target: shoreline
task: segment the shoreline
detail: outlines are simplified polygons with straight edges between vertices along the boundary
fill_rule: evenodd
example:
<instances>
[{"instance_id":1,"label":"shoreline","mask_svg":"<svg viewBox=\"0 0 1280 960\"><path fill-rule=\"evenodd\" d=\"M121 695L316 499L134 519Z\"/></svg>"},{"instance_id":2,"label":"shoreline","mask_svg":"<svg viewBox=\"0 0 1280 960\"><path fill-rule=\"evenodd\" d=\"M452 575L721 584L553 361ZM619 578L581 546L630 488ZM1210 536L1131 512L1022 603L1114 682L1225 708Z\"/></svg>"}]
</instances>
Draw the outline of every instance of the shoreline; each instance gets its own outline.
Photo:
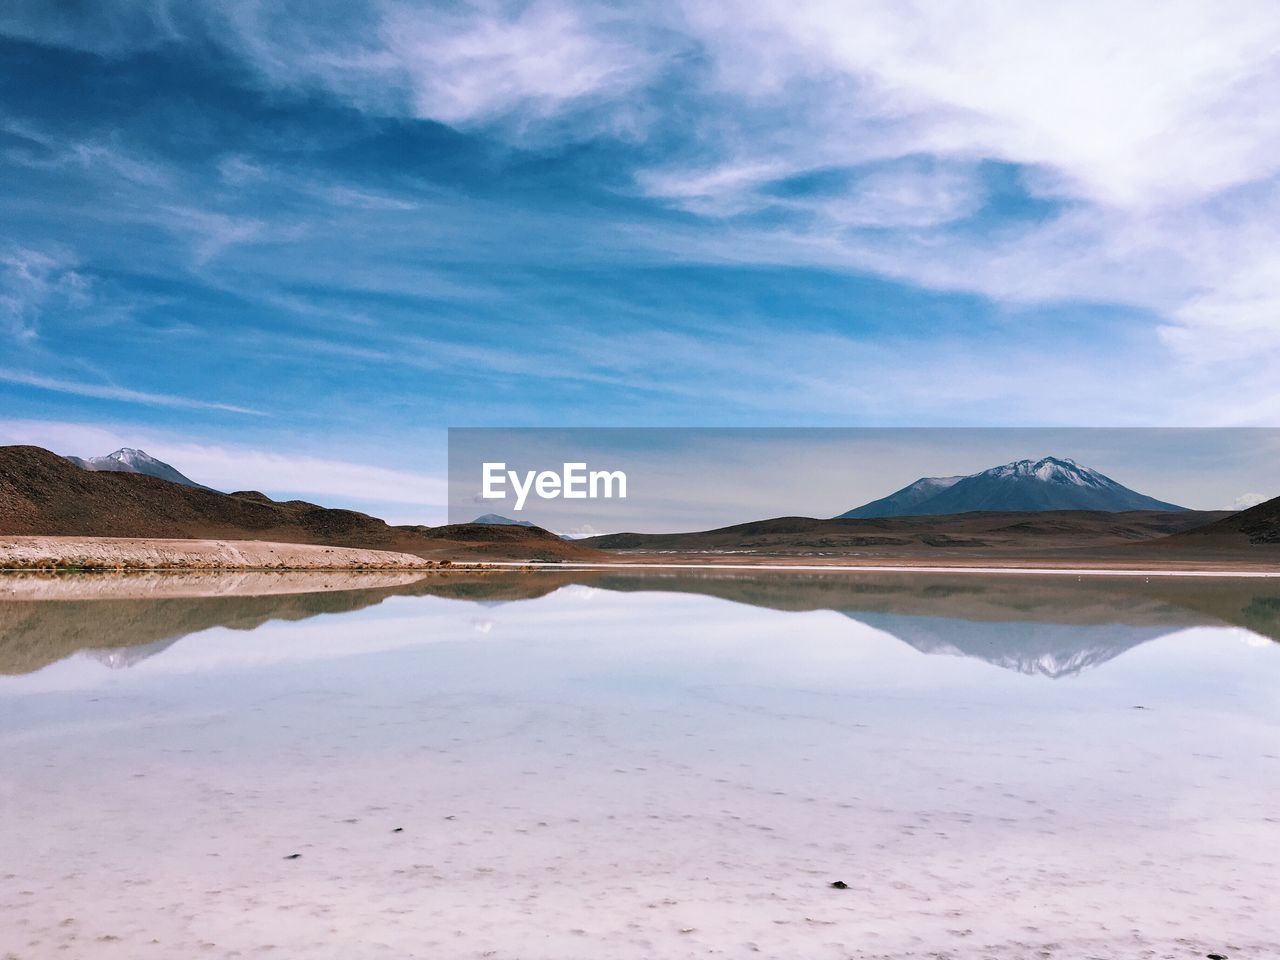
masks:
<instances>
[{"instance_id":1,"label":"shoreline","mask_svg":"<svg viewBox=\"0 0 1280 960\"><path fill-rule=\"evenodd\" d=\"M314 569L299 571L206 570L116 571L111 570L40 572L0 571L0 601L137 600L255 597L283 597L293 595L384 589L393 590L436 577L446 578L452 574L449 568L434 570L355 570L322 571Z\"/></svg>"},{"instance_id":2,"label":"shoreline","mask_svg":"<svg viewBox=\"0 0 1280 960\"><path fill-rule=\"evenodd\" d=\"M410 564L260 565L221 563L198 563L150 565L139 562L88 562L60 561L38 566L0 566L0 575L41 575L53 578L79 574L100 575L159 574L167 575L308 574L343 574L485 572L580 570L613 571L649 570L826 573L895 573L1167 578L1280 579L1280 570L1224 569L1218 570L1201 568L1169 569L1110 567L1071 567L903 564L795 564L773 563L736 564L716 563L601 562L520 560L454 561L443 560Z\"/></svg>"},{"instance_id":3,"label":"shoreline","mask_svg":"<svg viewBox=\"0 0 1280 960\"><path fill-rule=\"evenodd\" d=\"M1174 569L1083 567L1057 567L902 564L806 564L764 563L746 564L674 562L617 562L613 563L585 562L490 561L489 565L502 568L523 567L541 570L569 569L622 570L638 569L695 571L707 570L783 572L926 573L1002 575L1006 574L1104 577L1109 576L1132 577L1254 578L1280 578L1280 570L1245 570L1235 569L1213 570L1200 568Z\"/></svg>"},{"instance_id":4,"label":"shoreline","mask_svg":"<svg viewBox=\"0 0 1280 960\"><path fill-rule=\"evenodd\" d=\"M0 570L26 573L160 571L184 572L199 571L306 571L325 572L354 571L426 571L453 567L452 561L426 559L412 554L373 549L254 540L174 538L135 538L28 536L0 536Z\"/></svg>"},{"instance_id":5,"label":"shoreline","mask_svg":"<svg viewBox=\"0 0 1280 960\"><path fill-rule=\"evenodd\" d=\"M1280 578L1280 559L1226 556L1150 558L1078 557L946 557L880 558L849 562L835 556L814 562L813 558L761 557L736 561L676 555L668 559L638 553L600 559L562 560L427 557L387 550L252 540L18 536L0 538L0 573L63 575L77 573L126 573L187 574L411 572L545 570L804 572L809 573L890 573L1066 576L1085 577Z\"/></svg>"},{"instance_id":6,"label":"shoreline","mask_svg":"<svg viewBox=\"0 0 1280 960\"><path fill-rule=\"evenodd\" d=\"M496 565L491 562L478 563L447 561L425 561L420 564L393 564L303 565L295 566L281 565L191 564L162 566L133 563L109 564L79 564L59 562L51 565L37 566L0 566L0 574L34 574L56 576L75 574L141 574L159 573L168 574L267 573L315 573L319 574L348 573L394 573L398 572L419 573L483 571ZM509 565L520 567L537 565L538 561L517 561Z\"/></svg>"}]
</instances>

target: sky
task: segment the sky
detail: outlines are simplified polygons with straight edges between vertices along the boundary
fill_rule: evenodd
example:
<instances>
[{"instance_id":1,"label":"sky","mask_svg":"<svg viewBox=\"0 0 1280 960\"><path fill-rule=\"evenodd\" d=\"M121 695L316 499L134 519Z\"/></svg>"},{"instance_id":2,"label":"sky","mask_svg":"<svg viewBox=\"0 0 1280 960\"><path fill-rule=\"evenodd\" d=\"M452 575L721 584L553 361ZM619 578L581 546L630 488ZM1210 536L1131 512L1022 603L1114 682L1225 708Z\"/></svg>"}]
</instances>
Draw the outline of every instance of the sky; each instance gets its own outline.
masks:
<instances>
[{"instance_id":1,"label":"sky","mask_svg":"<svg viewBox=\"0 0 1280 960\"><path fill-rule=\"evenodd\" d=\"M1272 2L919 3L810 0L646 3L182 0L7 0L0 18L0 439L83 456L140 446L201 482L366 509L399 523L442 521L447 426L1275 426L1280 417L1280 13Z\"/></svg>"}]
</instances>

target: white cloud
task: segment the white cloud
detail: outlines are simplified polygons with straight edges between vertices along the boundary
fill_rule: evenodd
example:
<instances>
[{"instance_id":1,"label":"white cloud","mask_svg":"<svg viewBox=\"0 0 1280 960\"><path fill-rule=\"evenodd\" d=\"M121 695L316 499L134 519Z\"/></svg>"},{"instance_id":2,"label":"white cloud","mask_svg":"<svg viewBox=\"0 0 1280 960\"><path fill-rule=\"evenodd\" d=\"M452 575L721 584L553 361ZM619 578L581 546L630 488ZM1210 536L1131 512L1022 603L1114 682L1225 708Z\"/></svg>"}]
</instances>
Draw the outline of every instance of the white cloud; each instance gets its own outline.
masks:
<instances>
[{"instance_id":1,"label":"white cloud","mask_svg":"<svg viewBox=\"0 0 1280 960\"><path fill-rule=\"evenodd\" d=\"M980 207L984 190L974 172L958 169L917 169L913 164L873 173L859 180L850 194L815 205L819 212L838 226L888 228L898 227L917 228L941 226L972 214Z\"/></svg>"},{"instance_id":2,"label":"white cloud","mask_svg":"<svg viewBox=\"0 0 1280 960\"><path fill-rule=\"evenodd\" d=\"M894 141L900 151L996 158L1053 170L1072 195L1108 204L1158 206L1200 197L1274 173L1280 151L1280 116L1272 107L1280 66L1273 53L1280 44L1280 18L1267 2L1236 2L1221 6L1186 0L1159 4L1100 0L1054 5L1003 2L908 5L886 0L753 0L734 4L686 4L686 13L697 35L714 54L721 86L749 101L803 93L818 99L817 106L799 105L799 120L821 115L830 127L795 131L797 137L855 141L876 123L879 142ZM855 152L865 148L853 141L845 149Z\"/></svg>"},{"instance_id":3,"label":"white cloud","mask_svg":"<svg viewBox=\"0 0 1280 960\"><path fill-rule=\"evenodd\" d=\"M879 0L755 0L731 5L685 4L690 28L711 54L714 90L731 105L693 166L640 173L641 189L692 212L720 216L779 206L769 187L778 180L839 165L907 163L896 184L853 179L847 192L813 198L814 220L761 232L735 227L731 235L699 238L701 249L733 258L816 263L870 270L924 285L1020 302L1069 299L1126 304L1164 317L1164 341L1182 362L1280 361L1280 206L1275 197L1280 158L1280 19L1271 3L1091 2L1053 5L999 2L911 5ZM981 188L958 172L979 159L1019 164L1029 189L1064 207L1048 219L1027 221L981 237L950 235L945 225L977 208ZM922 154L942 163L952 181L931 183L910 165ZM843 227L900 227L869 237Z\"/></svg>"},{"instance_id":4,"label":"white cloud","mask_svg":"<svg viewBox=\"0 0 1280 960\"><path fill-rule=\"evenodd\" d=\"M451 124L468 124L524 112L524 121L549 116L583 100L616 97L634 89L646 76L646 60L642 53L589 21L588 9L539 1L520 8L492 3L477 4L447 13L401 5L392 7L380 25L385 48L409 77L417 114Z\"/></svg>"},{"instance_id":5,"label":"white cloud","mask_svg":"<svg viewBox=\"0 0 1280 960\"><path fill-rule=\"evenodd\" d=\"M337 25L322 18L304 18L256 0L238 0L204 7L203 16L272 86L320 87L368 111L430 119L461 128L495 122L504 123L510 134L520 139L566 113L607 106L610 116L592 126L617 133L634 122L632 105L624 103L630 93L643 87L660 61L647 48L650 25L602 6L539 0L515 3L504 0L472 0L457 5L395 1L346 6Z\"/></svg>"},{"instance_id":6,"label":"white cloud","mask_svg":"<svg viewBox=\"0 0 1280 960\"><path fill-rule=\"evenodd\" d=\"M780 160L768 161L746 161L729 162L708 167L681 167L640 170L637 180L643 191L649 195L669 200L690 212L713 216L728 216L758 208L769 201L759 194L760 188L795 172L795 167Z\"/></svg>"},{"instance_id":7,"label":"white cloud","mask_svg":"<svg viewBox=\"0 0 1280 960\"><path fill-rule=\"evenodd\" d=\"M1235 498L1227 508L1232 510L1239 511L1247 509L1267 501L1269 497L1262 494L1249 492L1241 495Z\"/></svg>"}]
</instances>

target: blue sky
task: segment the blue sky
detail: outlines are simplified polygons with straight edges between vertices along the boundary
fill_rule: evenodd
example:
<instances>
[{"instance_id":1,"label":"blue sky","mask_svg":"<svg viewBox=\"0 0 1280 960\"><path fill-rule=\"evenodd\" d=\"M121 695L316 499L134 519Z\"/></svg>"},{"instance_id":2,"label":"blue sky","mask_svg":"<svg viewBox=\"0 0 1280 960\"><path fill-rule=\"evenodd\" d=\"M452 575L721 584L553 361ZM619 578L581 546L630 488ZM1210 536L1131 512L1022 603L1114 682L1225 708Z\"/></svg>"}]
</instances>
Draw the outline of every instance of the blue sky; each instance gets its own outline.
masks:
<instances>
[{"instance_id":1,"label":"blue sky","mask_svg":"<svg viewBox=\"0 0 1280 960\"><path fill-rule=\"evenodd\" d=\"M139 445L205 482L362 507L398 521L444 518L444 427L496 425L1275 425L1280 400L1280 17L1271 3L939 4L757 0L751 3L501 3L15 2L0 11L0 437L83 455Z\"/></svg>"}]
</instances>

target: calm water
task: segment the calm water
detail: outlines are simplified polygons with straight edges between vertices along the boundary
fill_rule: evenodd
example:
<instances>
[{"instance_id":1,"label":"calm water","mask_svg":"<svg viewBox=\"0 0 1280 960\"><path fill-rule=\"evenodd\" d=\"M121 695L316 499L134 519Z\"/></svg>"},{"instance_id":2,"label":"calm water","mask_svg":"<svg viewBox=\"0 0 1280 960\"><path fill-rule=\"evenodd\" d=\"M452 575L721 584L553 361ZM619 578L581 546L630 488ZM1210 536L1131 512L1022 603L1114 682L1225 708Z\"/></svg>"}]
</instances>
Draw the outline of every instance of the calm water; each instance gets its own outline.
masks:
<instances>
[{"instance_id":1,"label":"calm water","mask_svg":"<svg viewBox=\"0 0 1280 960\"><path fill-rule=\"evenodd\" d=\"M319 582L259 575L214 588L233 595L192 598L208 581L88 578L40 582L0 578L0 957L562 958L749 957L810 958L1274 958L1280 955L1280 808L1280 583L904 576L626 576L560 572L377 582L376 588L291 592Z\"/></svg>"}]
</instances>

